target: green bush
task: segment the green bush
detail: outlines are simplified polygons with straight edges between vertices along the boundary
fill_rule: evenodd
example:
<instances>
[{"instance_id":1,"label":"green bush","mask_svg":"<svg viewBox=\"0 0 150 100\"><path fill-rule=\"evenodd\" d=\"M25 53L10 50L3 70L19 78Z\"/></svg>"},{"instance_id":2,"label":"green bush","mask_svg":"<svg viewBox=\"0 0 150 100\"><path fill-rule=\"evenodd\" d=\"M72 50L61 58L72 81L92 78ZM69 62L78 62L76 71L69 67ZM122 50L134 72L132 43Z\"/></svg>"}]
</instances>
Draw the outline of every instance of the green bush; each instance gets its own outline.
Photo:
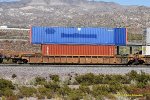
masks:
<instances>
[{"instance_id":1,"label":"green bush","mask_svg":"<svg viewBox=\"0 0 150 100\"><path fill-rule=\"evenodd\" d=\"M146 74L146 73L141 71L141 72L139 75L136 71L132 70L130 73L126 74L129 80L135 80L137 83L137 87L142 88L143 88L148 85L148 81L150 81L150 75Z\"/></svg>"},{"instance_id":2,"label":"green bush","mask_svg":"<svg viewBox=\"0 0 150 100\"><path fill-rule=\"evenodd\" d=\"M80 87L79 85L79 90L86 94L86 93L89 94L91 93L90 88L87 86L85 86L81 85Z\"/></svg>"},{"instance_id":3,"label":"green bush","mask_svg":"<svg viewBox=\"0 0 150 100\"><path fill-rule=\"evenodd\" d=\"M0 79L0 90L2 90L6 88L13 89L15 88L12 82L4 79Z\"/></svg>"},{"instance_id":4,"label":"green bush","mask_svg":"<svg viewBox=\"0 0 150 100\"><path fill-rule=\"evenodd\" d=\"M137 85L138 88L145 88L146 87L146 83L140 82L138 82Z\"/></svg>"},{"instance_id":5,"label":"green bush","mask_svg":"<svg viewBox=\"0 0 150 100\"><path fill-rule=\"evenodd\" d=\"M39 99L45 99L45 95L38 94L35 96Z\"/></svg>"},{"instance_id":6,"label":"green bush","mask_svg":"<svg viewBox=\"0 0 150 100\"><path fill-rule=\"evenodd\" d=\"M6 97L4 96L1 97L2 100L6 100Z\"/></svg>"},{"instance_id":7,"label":"green bush","mask_svg":"<svg viewBox=\"0 0 150 100\"><path fill-rule=\"evenodd\" d=\"M103 80L103 84L107 84L111 81L113 80L111 75L105 75Z\"/></svg>"},{"instance_id":8,"label":"green bush","mask_svg":"<svg viewBox=\"0 0 150 100\"><path fill-rule=\"evenodd\" d=\"M48 82L44 84L45 88L47 88L53 91L54 92L56 92L60 89L60 85L56 82Z\"/></svg>"},{"instance_id":9,"label":"green bush","mask_svg":"<svg viewBox=\"0 0 150 100\"><path fill-rule=\"evenodd\" d=\"M92 95L95 97L99 97L100 95L100 97L108 95L110 91L109 87L106 85L94 85L92 88Z\"/></svg>"},{"instance_id":10,"label":"green bush","mask_svg":"<svg viewBox=\"0 0 150 100\"><path fill-rule=\"evenodd\" d=\"M58 75L49 75L49 77L53 80L51 81L57 82L61 81L60 80Z\"/></svg>"},{"instance_id":11,"label":"green bush","mask_svg":"<svg viewBox=\"0 0 150 100\"><path fill-rule=\"evenodd\" d=\"M44 85L46 83L46 79L42 77L36 77L35 80L35 85Z\"/></svg>"},{"instance_id":12,"label":"green bush","mask_svg":"<svg viewBox=\"0 0 150 100\"><path fill-rule=\"evenodd\" d=\"M94 74L90 73L87 74L78 76L75 77L76 81L80 84L84 84L89 85L93 84L94 80L94 76L95 78Z\"/></svg>"},{"instance_id":13,"label":"green bush","mask_svg":"<svg viewBox=\"0 0 150 100\"><path fill-rule=\"evenodd\" d=\"M44 87L40 87L36 90L38 90L38 94L37 95L39 99L41 98L45 98L46 97L50 99L52 98L52 94L50 89Z\"/></svg>"},{"instance_id":14,"label":"green bush","mask_svg":"<svg viewBox=\"0 0 150 100\"><path fill-rule=\"evenodd\" d=\"M150 75L146 74L146 73L141 71L141 74L140 75L138 75L137 82L140 84L143 83L143 87L142 88L145 87L146 85L148 85L148 81L150 81ZM145 86L144 86L145 85Z\"/></svg>"},{"instance_id":15,"label":"green bush","mask_svg":"<svg viewBox=\"0 0 150 100\"><path fill-rule=\"evenodd\" d=\"M96 75L93 77L94 79L93 83L96 84L103 84L104 76L105 75Z\"/></svg>"},{"instance_id":16,"label":"green bush","mask_svg":"<svg viewBox=\"0 0 150 100\"><path fill-rule=\"evenodd\" d=\"M46 95L46 94L51 92L50 89L44 87L41 87L37 88L37 89L39 93L39 94Z\"/></svg>"},{"instance_id":17,"label":"green bush","mask_svg":"<svg viewBox=\"0 0 150 100\"><path fill-rule=\"evenodd\" d=\"M104 100L104 96L100 95L99 95L95 97L95 100Z\"/></svg>"},{"instance_id":18,"label":"green bush","mask_svg":"<svg viewBox=\"0 0 150 100\"><path fill-rule=\"evenodd\" d=\"M117 81L112 81L108 84L109 86L110 92L115 93L116 93L123 90L123 87L121 83Z\"/></svg>"},{"instance_id":19,"label":"green bush","mask_svg":"<svg viewBox=\"0 0 150 100\"><path fill-rule=\"evenodd\" d=\"M5 88L3 92L3 95L7 97L13 96L14 94L12 90L13 89Z\"/></svg>"},{"instance_id":20,"label":"green bush","mask_svg":"<svg viewBox=\"0 0 150 100\"><path fill-rule=\"evenodd\" d=\"M123 75L105 75L101 74L99 75L95 75L91 73L88 73L90 74L80 75L75 77L76 80L79 84L86 85L101 84L108 84L112 81L117 81L123 84L129 84L130 82L129 78Z\"/></svg>"},{"instance_id":21,"label":"green bush","mask_svg":"<svg viewBox=\"0 0 150 100\"><path fill-rule=\"evenodd\" d=\"M23 86L19 88L20 93L18 94L24 97L29 97L34 96L32 95L37 93L37 90L35 89L36 88Z\"/></svg>"},{"instance_id":22,"label":"green bush","mask_svg":"<svg viewBox=\"0 0 150 100\"><path fill-rule=\"evenodd\" d=\"M112 79L113 81L117 81L123 84L130 84L130 80L127 80L129 79L125 76L121 75L112 75Z\"/></svg>"},{"instance_id":23,"label":"green bush","mask_svg":"<svg viewBox=\"0 0 150 100\"><path fill-rule=\"evenodd\" d=\"M83 94L80 90L76 89L75 89L71 91L68 96L68 100L78 100L83 99Z\"/></svg>"},{"instance_id":24,"label":"green bush","mask_svg":"<svg viewBox=\"0 0 150 100\"><path fill-rule=\"evenodd\" d=\"M131 81L132 80L137 80L138 76L139 76L137 72L133 70L132 71L126 74L127 77L129 78L127 79Z\"/></svg>"},{"instance_id":25,"label":"green bush","mask_svg":"<svg viewBox=\"0 0 150 100\"><path fill-rule=\"evenodd\" d=\"M134 88L138 88L135 86L131 85L127 86L129 85L124 85L123 88L128 94L132 94L132 91L136 89Z\"/></svg>"},{"instance_id":26,"label":"green bush","mask_svg":"<svg viewBox=\"0 0 150 100\"><path fill-rule=\"evenodd\" d=\"M14 74L13 73L12 78L16 78L17 76L18 75Z\"/></svg>"},{"instance_id":27,"label":"green bush","mask_svg":"<svg viewBox=\"0 0 150 100\"><path fill-rule=\"evenodd\" d=\"M65 85L61 87L58 91L59 94L63 96L70 95L68 94L72 91L71 90L67 85Z\"/></svg>"},{"instance_id":28,"label":"green bush","mask_svg":"<svg viewBox=\"0 0 150 100\"><path fill-rule=\"evenodd\" d=\"M51 93L47 93L46 95L47 99L52 99L53 95Z\"/></svg>"}]
</instances>

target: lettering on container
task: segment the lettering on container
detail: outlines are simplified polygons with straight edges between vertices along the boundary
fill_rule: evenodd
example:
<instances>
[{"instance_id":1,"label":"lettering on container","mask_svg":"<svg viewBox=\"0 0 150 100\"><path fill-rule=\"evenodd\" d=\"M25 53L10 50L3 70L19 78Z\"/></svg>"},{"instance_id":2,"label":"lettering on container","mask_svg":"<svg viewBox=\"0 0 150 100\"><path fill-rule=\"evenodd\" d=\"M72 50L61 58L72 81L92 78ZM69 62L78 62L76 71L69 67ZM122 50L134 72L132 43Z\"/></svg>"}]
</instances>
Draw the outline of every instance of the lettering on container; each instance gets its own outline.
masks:
<instances>
[{"instance_id":1,"label":"lettering on container","mask_svg":"<svg viewBox=\"0 0 150 100\"><path fill-rule=\"evenodd\" d=\"M48 28L45 30L46 34L54 34L56 31L52 28Z\"/></svg>"},{"instance_id":2,"label":"lettering on container","mask_svg":"<svg viewBox=\"0 0 150 100\"><path fill-rule=\"evenodd\" d=\"M61 37L64 38L97 38L97 35L95 34L81 34L77 33L71 34L61 33Z\"/></svg>"}]
</instances>

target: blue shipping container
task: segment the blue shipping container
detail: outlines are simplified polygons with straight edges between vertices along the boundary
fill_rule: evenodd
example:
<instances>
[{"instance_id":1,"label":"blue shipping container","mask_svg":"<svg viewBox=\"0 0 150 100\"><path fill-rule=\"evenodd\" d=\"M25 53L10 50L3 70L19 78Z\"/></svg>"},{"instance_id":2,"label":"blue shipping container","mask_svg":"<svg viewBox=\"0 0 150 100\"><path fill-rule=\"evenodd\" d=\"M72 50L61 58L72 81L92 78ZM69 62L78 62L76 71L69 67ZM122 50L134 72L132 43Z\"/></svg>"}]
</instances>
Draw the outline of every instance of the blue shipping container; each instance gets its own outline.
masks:
<instances>
[{"instance_id":1,"label":"blue shipping container","mask_svg":"<svg viewBox=\"0 0 150 100\"><path fill-rule=\"evenodd\" d=\"M119 46L123 45L121 46L126 45L127 41L127 35L126 28L114 28L115 38L115 45Z\"/></svg>"},{"instance_id":2,"label":"blue shipping container","mask_svg":"<svg viewBox=\"0 0 150 100\"><path fill-rule=\"evenodd\" d=\"M69 27L71 28L65 27L38 27L35 26L31 28L31 39L30 39L32 44L82 44L99 45L126 45L126 32L125 28L79 28Z\"/></svg>"}]
</instances>

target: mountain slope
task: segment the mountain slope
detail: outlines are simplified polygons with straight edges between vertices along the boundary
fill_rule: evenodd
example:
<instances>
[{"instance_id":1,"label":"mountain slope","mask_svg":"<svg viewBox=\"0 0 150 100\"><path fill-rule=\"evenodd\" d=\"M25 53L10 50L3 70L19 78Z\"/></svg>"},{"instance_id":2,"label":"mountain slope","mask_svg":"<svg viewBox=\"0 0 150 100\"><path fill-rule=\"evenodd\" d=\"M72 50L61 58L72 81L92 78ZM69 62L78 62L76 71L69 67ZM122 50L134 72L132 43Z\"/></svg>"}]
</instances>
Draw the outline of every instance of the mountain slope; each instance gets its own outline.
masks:
<instances>
[{"instance_id":1,"label":"mountain slope","mask_svg":"<svg viewBox=\"0 0 150 100\"><path fill-rule=\"evenodd\" d=\"M128 29L128 34L137 34L143 33L144 28L149 27L150 27L150 8L142 6L123 6L115 3L109 2L92 2L84 0L21 0L20 2L2 3L0 3L0 25L6 25L10 27L15 27L28 28L31 26L61 26L82 27L127 27ZM0 42L1 49L8 50L21 51L25 52L29 51L34 52L40 52L40 46L35 45L31 45L29 42L29 35L27 30L27 32L15 31L6 31L0 30L0 38L1 44ZM137 38L141 36L137 35L136 36ZM133 38L133 36L132 35L129 37Z\"/></svg>"},{"instance_id":2,"label":"mountain slope","mask_svg":"<svg viewBox=\"0 0 150 100\"><path fill-rule=\"evenodd\" d=\"M85 26L98 27L106 27L104 26L111 27L124 27L141 28L150 27L149 19L150 17L150 8L142 6L123 6L115 3L109 2L97 2L82 0L21 0L20 2L8 3L1 3L0 10L0 20L1 20L0 24L2 25L6 25L14 27L14 26L27 27L34 25L51 26L74 26L81 27Z\"/></svg>"}]
</instances>

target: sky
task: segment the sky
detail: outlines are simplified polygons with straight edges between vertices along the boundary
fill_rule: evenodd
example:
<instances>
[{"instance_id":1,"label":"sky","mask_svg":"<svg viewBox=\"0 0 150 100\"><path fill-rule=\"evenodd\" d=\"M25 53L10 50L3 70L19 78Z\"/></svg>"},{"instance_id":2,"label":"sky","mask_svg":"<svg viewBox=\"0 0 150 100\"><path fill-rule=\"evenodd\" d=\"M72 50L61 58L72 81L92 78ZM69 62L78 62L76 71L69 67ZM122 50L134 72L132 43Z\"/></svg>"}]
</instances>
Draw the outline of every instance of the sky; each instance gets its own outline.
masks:
<instances>
[{"instance_id":1,"label":"sky","mask_svg":"<svg viewBox=\"0 0 150 100\"><path fill-rule=\"evenodd\" d=\"M19 0L0 0L0 2L6 2L17 1L21 1Z\"/></svg>"},{"instance_id":2,"label":"sky","mask_svg":"<svg viewBox=\"0 0 150 100\"><path fill-rule=\"evenodd\" d=\"M138 5L142 6L140 5L149 6L150 8L150 0L96 0L99 1L103 1L110 2L114 2L118 3L122 5Z\"/></svg>"},{"instance_id":3,"label":"sky","mask_svg":"<svg viewBox=\"0 0 150 100\"><path fill-rule=\"evenodd\" d=\"M118 3L122 5L138 5L142 6L140 5L149 6L150 8L150 0L94 0L97 1L103 1L110 2L114 2ZM5 2L3 1L7 2L14 1L20 1L18 0L0 0L0 2Z\"/></svg>"}]
</instances>

